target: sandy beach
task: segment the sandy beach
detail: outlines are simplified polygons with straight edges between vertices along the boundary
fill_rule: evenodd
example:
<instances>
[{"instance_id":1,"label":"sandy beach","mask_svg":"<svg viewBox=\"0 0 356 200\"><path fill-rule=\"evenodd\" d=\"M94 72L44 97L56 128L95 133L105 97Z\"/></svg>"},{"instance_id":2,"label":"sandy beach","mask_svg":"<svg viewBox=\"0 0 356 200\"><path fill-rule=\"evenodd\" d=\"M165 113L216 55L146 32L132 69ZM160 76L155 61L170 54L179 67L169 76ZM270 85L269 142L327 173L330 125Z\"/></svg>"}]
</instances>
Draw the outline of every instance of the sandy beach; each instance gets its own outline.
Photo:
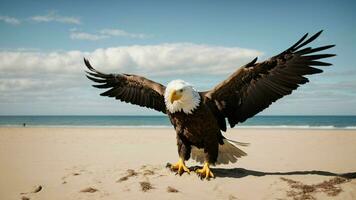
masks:
<instances>
[{"instance_id":1,"label":"sandy beach","mask_svg":"<svg viewBox=\"0 0 356 200\"><path fill-rule=\"evenodd\" d=\"M194 172L180 176L174 174L166 168L166 162L175 163L178 159L175 133L173 129L134 128L130 129L116 128L0 128L0 200L25 199L48 200L81 199L242 199L356 199L356 158L356 130L319 130L297 129L232 129L225 133L225 137L252 144L244 149L249 155L241 159L236 164L222 165L213 167L216 178L209 181L199 179ZM195 162L187 162L188 167L197 166Z\"/></svg>"}]
</instances>

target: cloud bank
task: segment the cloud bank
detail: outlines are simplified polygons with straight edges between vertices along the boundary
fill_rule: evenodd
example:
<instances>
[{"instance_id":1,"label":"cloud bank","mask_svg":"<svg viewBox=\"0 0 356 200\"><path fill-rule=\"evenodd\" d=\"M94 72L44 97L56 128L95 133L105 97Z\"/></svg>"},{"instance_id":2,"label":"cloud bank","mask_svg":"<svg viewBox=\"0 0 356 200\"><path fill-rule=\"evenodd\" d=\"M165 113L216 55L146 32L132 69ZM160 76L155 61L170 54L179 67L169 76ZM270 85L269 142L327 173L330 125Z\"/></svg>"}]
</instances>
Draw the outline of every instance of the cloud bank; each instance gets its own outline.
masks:
<instances>
[{"instance_id":1,"label":"cloud bank","mask_svg":"<svg viewBox=\"0 0 356 200\"><path fill-rule=\"evenodd\" d=\"M235 47L224 47L204 45L200 45L188 43L171 43L173 44L150 45L141 45L108 48L104 49L97 49L92 52L72 51L42 53L44 52L8 51L4 51L0 52L0 69L2 73L11 76L20 76L19 72L29 75L49 73L53 73L65 75L67 73L77 74L83 72L83 57L87 57L99 70L115 72L119 72L143 74L152 76L156 76L194 74L222 74L234 71L237 67L249 62L252 58L262 55L260 51Z\"/></svg>"},{"instance_id":2,"label":"cloud bank","mask_svg":"<svg viewBox=\"0 0 356 200\"><path fill-rule=\"evenodd\" d=\"M25 51L27 50L14 51L4 50L0 51L0 114L93 114L130 114L133 110L137 113L155 114L139 107L121 104L111 99L100 97L98 90L89 86L91 82L85 78L84 73L85 67L83 63L83 57L87 57L95 68L106 73L130 73L143 75L165 84L172 79L181 78L188 81L197 80L195 83L208 85L212 87L218 79L223 78L221 80L241 66L245 64L255 57L264 54L257 50L234 47L226 47L185 43L172 43L170 44L123 46L95 50L90 52L77 51L41 52L37 50ZM272 106L273 112L281 114L288 114L292 107L304 106L305 110L301 109L301 114L308 114L324 111L320 114L328 114L328 110L321 107L326 105L339 106L341 101L343 105L354 105L356 81L349 79L342 82L329 81L325 83L313 81L299 89L291 95L279 101L278 106ZM265 113L269 113L271 109L267 109ZM197 88L203 86L195 84ZM309 113L304 112L310 109ZM341 109L341 113L346 111Z\"/></svg>"},{"instance_id":3,"label":"cloud bank","mask_svg":"<svg viewBox=\"0 0 356 200\"><path fill-rule=\"evenodd\" d=\"M85 107L91 107L97 114L103 112L107 114L120 107L122 113L129 108L138 109L127 105L118 106L117 101L110 101L98 96L99 91L90 87L91 82L85 78L83 57L87 57L98 70L108 73L131 73L143 75L159 81L167 82L174 78L183 78L189 82L189 78L205 75L213 75L233 72L239 66L262 54L260 51L235 47L233 48L185 43L155 45L114 47L103 49L97 49L91 52L75 51L52 52L28 51L12 51L6 50L0 51L0 114L68 114L75 110L77 114L87 114ZM102 101L106 101L105 106Z\"/></svg>"}]
</instances>

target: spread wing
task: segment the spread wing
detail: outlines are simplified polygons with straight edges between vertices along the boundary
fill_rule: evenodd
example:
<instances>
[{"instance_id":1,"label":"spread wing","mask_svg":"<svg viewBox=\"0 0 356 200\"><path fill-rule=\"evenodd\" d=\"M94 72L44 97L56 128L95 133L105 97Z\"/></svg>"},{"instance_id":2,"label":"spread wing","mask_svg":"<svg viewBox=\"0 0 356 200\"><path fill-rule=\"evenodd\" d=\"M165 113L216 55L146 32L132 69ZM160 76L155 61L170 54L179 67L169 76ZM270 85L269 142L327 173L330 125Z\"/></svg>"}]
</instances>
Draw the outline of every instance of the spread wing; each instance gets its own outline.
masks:
<instances>
[{"instance_id":1,"label":"spread wing","mask_svg":"<svg viewBox=\"0 0 356 200\"><path fill-rule=\"evenodd\" d=\"M322 54L319 52L335 46L330 45L314 48L306 46L320 35L321 31L307 39L307 33L295 44L283 52L273 57L266 61L256 64L257 58L239 69L224 81L211 90L204 93L206 100L217 118L221 129L225 131L226 127L225 117L233 128L237 123L242 122L260 112L277 100L291 93L301 85L309 82L305 75L321 73L322 70L311 66L328 66L332 64L318 61L320 59L335 56L335 54Z\"/></svg>"},{"instance_id":2,"label":"spread wing","mask_svg":"<svg viewBox=\"0 0 356 200\"><path fill-rule=\"evenodd\" d=\"M108 90L99 95L104 96L112 97L121 101L149 108L154 109L161 112L166 113L166 108L164 100L164 95L165 87L160 84L140 76L128 74L105 74L100 72L93 68L87 59L84 59L85 64L90 71L87 71L87 78L97 83L94 87Z\"/></svg>"}]
</instances>

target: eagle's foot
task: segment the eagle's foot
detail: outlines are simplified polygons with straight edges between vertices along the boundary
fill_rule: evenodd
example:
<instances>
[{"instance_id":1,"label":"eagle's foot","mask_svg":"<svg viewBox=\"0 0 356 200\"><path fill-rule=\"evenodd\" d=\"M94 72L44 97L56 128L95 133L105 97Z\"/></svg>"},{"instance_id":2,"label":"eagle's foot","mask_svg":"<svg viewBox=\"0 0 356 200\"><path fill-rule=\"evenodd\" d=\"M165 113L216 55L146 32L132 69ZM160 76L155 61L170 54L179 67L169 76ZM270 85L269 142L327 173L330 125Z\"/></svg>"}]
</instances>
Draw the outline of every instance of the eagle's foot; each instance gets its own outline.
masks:
<instances>
[{"instance_id":1,"label":"eagle's foot","mask_svg":"<svg viewBox=\"0 0 356 200\"><path fill-rule=\"evenodd\" d=\"M181 175L185 172L188 172L186 173L190 174L190 171L185 164L183 159L181 157L178 162L175 164L171 166L171 170L177 172L175 173Z\"/></svg>"},{"instance_id":2,"label":"eagle's foot","mask_svg":"<svg viewBox=\"0 0 356 200\"><path fill-rule=\"evenodd\" d=\"M209 167L209 163L207 162L205 162L203 167L202 169L198 169L195 171L202 180L204 178L208 180L211 178L215 178L214 174L212 172Z\"/></svg>"}]
</instances>

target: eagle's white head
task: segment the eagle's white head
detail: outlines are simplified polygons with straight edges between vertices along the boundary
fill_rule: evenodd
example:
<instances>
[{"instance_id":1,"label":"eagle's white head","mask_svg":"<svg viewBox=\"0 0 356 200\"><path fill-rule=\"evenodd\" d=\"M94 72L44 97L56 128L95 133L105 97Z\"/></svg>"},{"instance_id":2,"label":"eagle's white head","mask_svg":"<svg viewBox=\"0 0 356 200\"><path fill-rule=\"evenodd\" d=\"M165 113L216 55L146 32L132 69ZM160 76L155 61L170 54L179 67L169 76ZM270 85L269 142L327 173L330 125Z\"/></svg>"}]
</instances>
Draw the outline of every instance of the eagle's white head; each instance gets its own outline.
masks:
<instances>
[{"instance_id":1,"label":"eagle's white head","mask_svg":"<svg viewBox=\"0 0 356 200\"><path fill-rule=\"evenodd\" d=\"M165 96L165 103L168 110L172 113L182 111L187 114L191 114L199 105L201 99L199 93L188 83L182 80L173 80L168 84L166 88L164 98Z\"/></svg>"}]
</instances>

